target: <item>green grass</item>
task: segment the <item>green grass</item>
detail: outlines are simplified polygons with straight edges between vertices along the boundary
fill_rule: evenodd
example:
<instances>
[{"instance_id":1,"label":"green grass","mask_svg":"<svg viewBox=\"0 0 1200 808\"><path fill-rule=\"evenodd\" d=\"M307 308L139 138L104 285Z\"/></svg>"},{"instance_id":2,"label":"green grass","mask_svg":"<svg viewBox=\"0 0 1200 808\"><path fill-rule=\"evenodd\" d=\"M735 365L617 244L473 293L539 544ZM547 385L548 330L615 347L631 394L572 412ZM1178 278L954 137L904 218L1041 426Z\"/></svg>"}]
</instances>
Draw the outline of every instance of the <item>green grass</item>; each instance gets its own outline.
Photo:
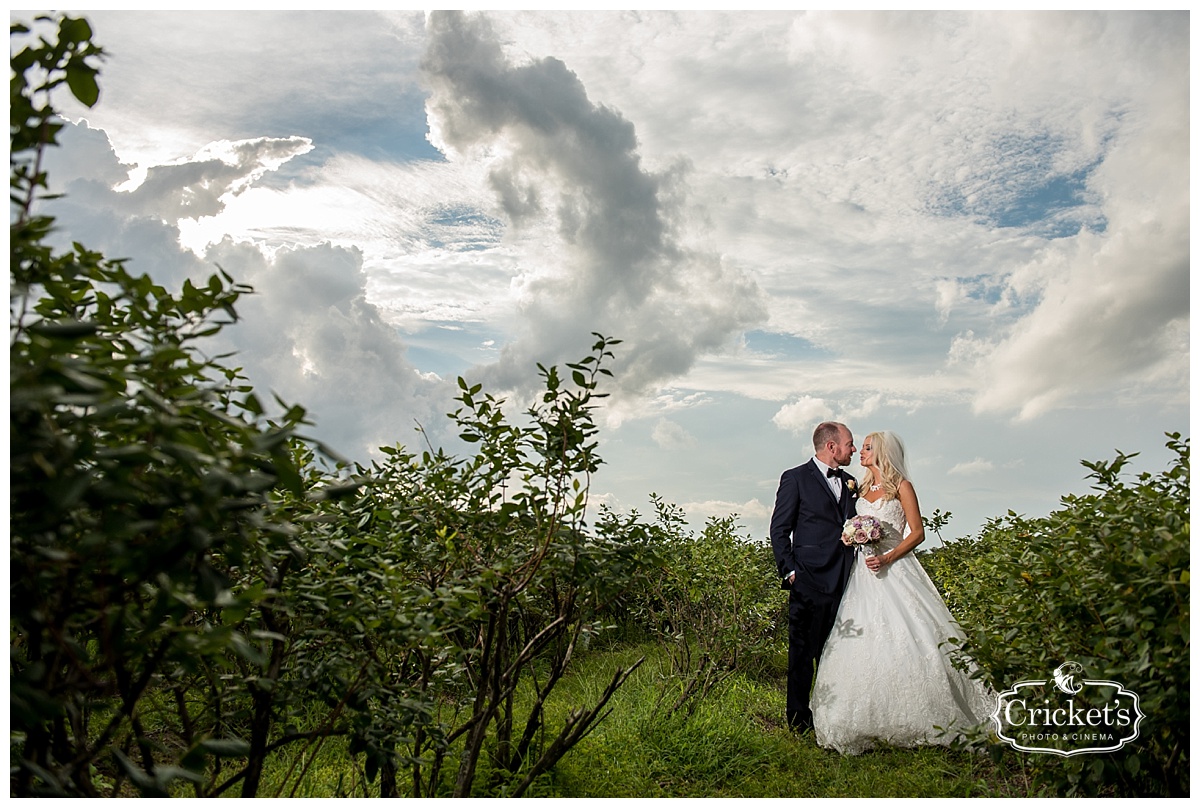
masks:
<instances>
[{"instance_id":1,"label":"green grass","mask_svg":"<svg viewBox=\"0 0 1200 808\"><path fill-rule=\"evenodd\" d=\"M610 713L550 771L535 782L525 796L568 798L704 797L1032 797L1015 755L999 766L982 755L939 747L878 749L852 758L818 747L812 732L798 736L784 727L785 698L782 672L765 681L734 674L687 717L665 717L658 703L667 681L668 656L663 648L649 644L590 653L576 660L575 670L558 685L546 710L551 731L558 729L570 709L595 704L618 666L630 666L643 654L647 660L609 701ZM303 797L378 796L378 782L367 783L359 761L348 761L342 741L330 740L317 754L295 795ZM260 796L274 795L295 759L277 758L268 765ZM307 758L297 764L280 796L288 796ZM477 786L488 782L487 761L481 759Z\"/></svg>"},{"instance_id":2,"label":"green grass","mask_svg":"<svg viewBox=\"0 0 1200 808\"><path fill-rule=\"evenodd\" d=\"M612 713L536 785L533 795L551 797L916 797L1027 796L1020 773L999 768L981 755L937 747L910 749L888 748L850 757L820 748L811 733L798 736L784 727L785 698L783 681L757 681L735 674L688 718L663 718L655 704L662 680L663 653L652 645L589 656L556 693L555 708L561 713L573 706L594 702L618 664L630 664L643 653L648 660L611 700Z\"/></svg>"}]
</instances>

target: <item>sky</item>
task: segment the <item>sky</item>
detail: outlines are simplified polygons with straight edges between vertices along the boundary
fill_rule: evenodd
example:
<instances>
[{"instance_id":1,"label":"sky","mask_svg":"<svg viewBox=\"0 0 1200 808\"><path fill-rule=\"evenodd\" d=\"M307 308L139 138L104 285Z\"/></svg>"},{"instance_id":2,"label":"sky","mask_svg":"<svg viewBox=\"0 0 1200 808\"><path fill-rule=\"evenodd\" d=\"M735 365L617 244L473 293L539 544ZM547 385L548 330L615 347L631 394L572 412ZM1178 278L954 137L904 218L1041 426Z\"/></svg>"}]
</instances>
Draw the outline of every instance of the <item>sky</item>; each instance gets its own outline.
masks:
<instances>
[{"instance_id":1,"label":"sky","mask_svg":"<svg viewBox=\"0 0 1200 808\"><path fill-rule=\"evenodd\" d=\"M420 424L434 443L461 454L449 419L459 375L502 396L520 413L538 388L537 363L561 365L587 356L595 331L620 340L599 418L602 468L592 481L591 503L648 514L652 492L682 507L694 522L736 513L747 537L765 538L780 473L812 457L811 430L824 419L845 421L857 439L884 429L902 436L922 510L953 513L944 538L967 536L1009 511L1041 517L1090 487L1082 463L1140 451L1131 473L1166 468L1165 432L1190 433L1189 13L1185 12L456 12L390 11L86 12L106 54L94 109L58 99L72 125L48 164L62 241L77 240L173 288L222 269L256 290L238 306L242 321L221 335L256 388L308 408L312 434L364 464L395 443L421 449Z\"/></svg>"}]
</instances>

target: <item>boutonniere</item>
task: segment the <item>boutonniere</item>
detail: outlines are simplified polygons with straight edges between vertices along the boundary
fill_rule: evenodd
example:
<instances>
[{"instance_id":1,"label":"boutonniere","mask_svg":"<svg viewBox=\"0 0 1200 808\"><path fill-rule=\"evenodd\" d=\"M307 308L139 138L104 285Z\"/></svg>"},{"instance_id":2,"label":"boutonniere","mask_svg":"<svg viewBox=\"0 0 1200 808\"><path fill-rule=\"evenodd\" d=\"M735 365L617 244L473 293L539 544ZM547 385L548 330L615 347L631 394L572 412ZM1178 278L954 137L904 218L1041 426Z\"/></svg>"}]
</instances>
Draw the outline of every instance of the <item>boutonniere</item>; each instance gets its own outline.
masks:
<instances>
[{"instance_id":1,"label":"boutonniere","mask_svg":"<svg viewBox=\"0 0 1200 808\"><path fill-rule=\"evenodd\" d=\"M856 483L855 479L851 478L846 481L847 488L852 494L856 492Z\"/></svg>"}]
</instances>

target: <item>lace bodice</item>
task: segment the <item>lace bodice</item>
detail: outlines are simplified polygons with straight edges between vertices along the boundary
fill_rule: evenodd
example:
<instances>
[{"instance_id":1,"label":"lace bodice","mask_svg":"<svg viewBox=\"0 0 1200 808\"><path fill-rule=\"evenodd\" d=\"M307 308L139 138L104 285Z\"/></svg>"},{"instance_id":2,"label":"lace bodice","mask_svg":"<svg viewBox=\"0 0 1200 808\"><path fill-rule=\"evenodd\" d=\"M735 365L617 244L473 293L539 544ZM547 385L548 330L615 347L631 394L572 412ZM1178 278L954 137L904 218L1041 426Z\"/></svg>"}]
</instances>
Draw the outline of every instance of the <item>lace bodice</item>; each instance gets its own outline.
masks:
<instances>
[{"instance_id":1,"label":"lace bodice","mask_svg":"<svg viewBox=\"0 0 1200 808\"><path fill-rule=\"evenodd\" d=\"M882 553L892 549L899 545L907 531L907 525L902 506L899 499L893 499L881 498L873 502L861 497L857 500L856 510L859 515L868 515L873 516L879 520L883 528L883 538L880 543L877 552Z\"/></svg>"}]
</instances>

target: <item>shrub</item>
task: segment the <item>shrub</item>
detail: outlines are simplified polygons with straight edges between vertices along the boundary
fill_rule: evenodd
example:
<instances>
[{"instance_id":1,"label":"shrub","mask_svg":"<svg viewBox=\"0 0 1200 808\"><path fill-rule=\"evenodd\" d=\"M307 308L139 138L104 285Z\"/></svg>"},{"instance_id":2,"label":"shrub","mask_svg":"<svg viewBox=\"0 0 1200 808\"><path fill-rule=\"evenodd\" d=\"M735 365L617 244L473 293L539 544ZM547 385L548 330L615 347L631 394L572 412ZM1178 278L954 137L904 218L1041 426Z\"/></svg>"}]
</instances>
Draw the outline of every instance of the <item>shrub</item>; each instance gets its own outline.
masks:
<instances>
[{"instance_id":1,"label":"shrub","mask_svg":"<svg viewBox=\"0 0 1200 808\"><path fill-rule=\"evenodd\" d=\"M1120 454L1111 462L1085 462L1098 493L1063 497L1063 509L1036 520L1011 513L988 523L977 538L950 543L923 559L967 633L961 650L979 665L986 680L999 690L1025 679L1040 678L1067 659L1080 663L1089 676L1116 681L1138 694L1145 717L1137 740L1116 753L1058 757L1031 754L1028 761L1042 784L1062 794L1185 795L1190 791L1189 441L1171 433L1166 444L1177 456L1166 472L1142 474L1134 484L1121 481L1120 473L1133 455Z\"/></svg>"},{"instance_id":2,"label":"shrub","mask_svg":"<svg viewBox=\"0 0 1200 808\"><path fill-rule=\"evenodd\" d=\"M40 158L60 128L48 95L64 84L86 105L97 101L97 48L86 20L61 17L55 42L40 39L14 54L11 100L13 219L10 228L13 303L10 307L11 571L10 668L12 795L177 795L188 783L197 796L217 796L238 785L244 797L259 794L267 759L290 747L309 751L338 735L383 795L520 794L589 731L631 669L619 667L598 700L549 727L542 706L607 604L632 584L653 557L638 533L589 535L584 522L590 476L598 465L592 412L613 341L602 337L564 380L555 367L541 368L545 389L520 424L509 420L500 401L459 379L461 408L452 416L477 453L465 459L391 448L382 463L327 472L315 466L313 446L296 435L305 411L288 406L275 424L238 371L203 355L203 340L235 320L237 299L249 290L223 272L173 293L80 245L58 256L44 243L54 222L34 213L35 197L47 185ZM533 690L532 708L520 715L514 698L519 686ZM302 768L275 785L279 792L306 772ZM475 778L485 752L488 782Z\"/></svg>"},{"instance_id":3,"label":"shrub","mask_svg":"<svg viewBox=\"0 0 1200 808\"><path fill-rule=\"evenodd\" d=\"M786 598L775 583L774 561L769 546L739 534L736 516L711 517L699 535L687 528L683 509L654 495L650 496L657 516L652 523L643 524L636 512L612 531L620 533L647 532L661 557L656 567L647 570L642 587L632 591L619 605L627 636L649 636L667 646L671 663L661 699L667 715L682 711L687 715L735 670L750 675L777 671L786 640ZM619 521L609 513L602 520Z\"/></svg>"},{"instance_id":4,"label":"shrub","mask_svg":"<svg viewBox=\"0 0 1200 808\"><path fill-rule=\"evenodd\" d=\"M298 540L309 550L306 573L284 589L294 637L285 638L279 686L311 692L338 710L338 731L350 735L350 754L363 756L368 779L381 775L381 794L421 796L499 794L519 796L601 719L605 704L635 666L617 669L595 704L576 709L557 727L546 722L545 702L588 637L601 630L600 614L650 566L654 554L637 533L589 533L583 520L587 502L586 478L597 466L591 410L597 378L613 341L600 337L591 356L571 367L571 384L564 384L555 368L542 368L546 390L521 424L509 422L499 400L460 380L460 408L453 416L477 453L461 460L433 450L417 456L400 447L385 448L385 460L357 470L363 486L307 519ZM533 698L517 700L519 687Z\"/></svg>"},{"instance_id":5,"label":"shrub","mask_svg":"<svg viewBox=\"0 0 1200 808\"><path fill-rule=\"evenodd\" d=\"M228 569L289 553L287 521L270 502L271 489L301 486L287 443L304 411L290 407L279 425L266 420L258 400L241 385L237 372L205 357L198 346L232 319L238 297L248 290L221 272L176 294L81 246L57 255L44 242L54 222L34 213L35 197L47 185L40 158L62 125L49 102L49 93L64 84L86 105L97 101L95 60L101 56L85 20L61 17L55 42L39 39L15 54L11 87L11 182L14 203L10 239L13 302L10 308L10 688L14 794L101 794L131 780L143 793L160 794L212 758L245 753L245 743L210 725L209 732L183 728L164 756L155 715L174 678L203 666L218 671L232 658L257 659L255 642L222 623L222 613L252 609L267 595L263 587L231 591Z\"/></svg>"}]
</instances>

